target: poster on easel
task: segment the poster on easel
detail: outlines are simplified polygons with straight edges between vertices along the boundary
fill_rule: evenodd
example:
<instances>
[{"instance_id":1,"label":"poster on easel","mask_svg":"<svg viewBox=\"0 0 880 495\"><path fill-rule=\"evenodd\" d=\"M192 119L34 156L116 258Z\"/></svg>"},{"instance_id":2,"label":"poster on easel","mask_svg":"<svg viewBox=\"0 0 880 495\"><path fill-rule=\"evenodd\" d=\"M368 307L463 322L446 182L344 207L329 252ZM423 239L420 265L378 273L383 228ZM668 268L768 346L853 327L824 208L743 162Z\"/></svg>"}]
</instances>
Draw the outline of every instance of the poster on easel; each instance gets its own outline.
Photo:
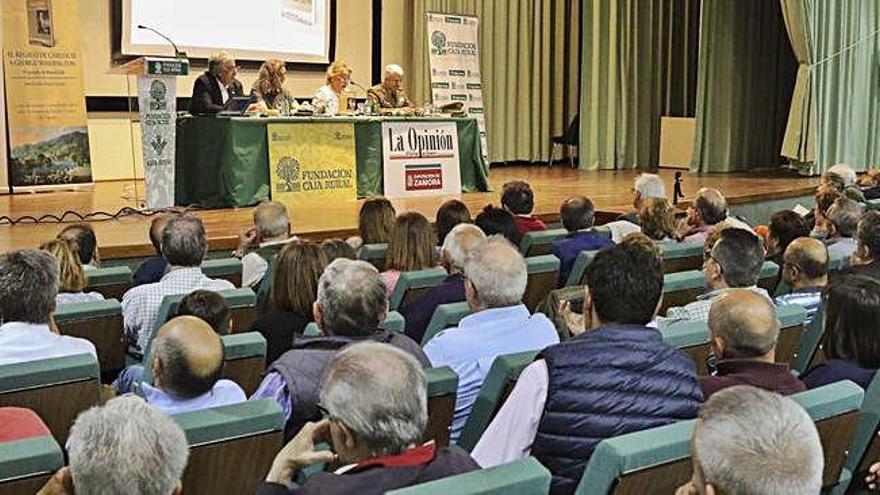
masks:
<instances>
[{"instance_id":1,"label":"poster on easel","mask_svg":"<svg viewBox=\"0 0 880 495\"><path fill-rule=\"evenodd\" d=\"M72 187L92 184L92 175L84 92L82 57L77 2L57 0L3 0L2 31L7 130L9 153L6 162L12 192Z\"/></svg>"}]
</instances>

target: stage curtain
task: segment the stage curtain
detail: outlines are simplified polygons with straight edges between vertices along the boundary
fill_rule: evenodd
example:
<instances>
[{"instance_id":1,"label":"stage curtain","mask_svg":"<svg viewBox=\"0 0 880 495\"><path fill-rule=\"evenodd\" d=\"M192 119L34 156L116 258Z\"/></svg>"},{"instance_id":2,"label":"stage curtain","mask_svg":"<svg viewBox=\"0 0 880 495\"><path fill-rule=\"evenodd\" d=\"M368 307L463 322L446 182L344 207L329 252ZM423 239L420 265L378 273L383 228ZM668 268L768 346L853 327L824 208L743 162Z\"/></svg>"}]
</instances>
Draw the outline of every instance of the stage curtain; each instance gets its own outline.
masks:
<instances>
[{"instance_id":1,"label":"stage curtain","mask_svg":"<svg viewBox=\"0 0 880 495\"><path fill-rule=\"evenodd\" d=\"M489 162L530 161L549 161L551 151L550 137L563 134L578 110L580 72L578 50L580 39L580 2L576 0L419 0L413 4L412 49L411 70L413 74L411 92L415 103L422 104L430 99L430 85L428 39L426 14L430 12L477 16L480 20L479 37Z\"/></svg>"},{"instance_id":2,"label":"stage curtain","mask_svg":"<svg viewBox=\"0 0 880 495\"><path fill-rule=\"evenodd\" d=\"M800 169L812 167L815 158L816 122L816 111L812 83L812 65L815 60L810 31L810 22L807 9L807 0L780 0L784 20L792 50L799 65L781 152L782 156L788 157L792 165Z\"/></svg>"},{"instance_id":3,"label":"stage curtain","mask_svg":"<svg viewBox=\"0 0 880 495\"><path fill-rule=\"evenodd\" d=\"M780 152L796 77L797 63L791 50L779 2L764 0L705 0L702 4L694 150L691 170L705 172L729 172L781 165Z\"/></svg>"}]
</instances>

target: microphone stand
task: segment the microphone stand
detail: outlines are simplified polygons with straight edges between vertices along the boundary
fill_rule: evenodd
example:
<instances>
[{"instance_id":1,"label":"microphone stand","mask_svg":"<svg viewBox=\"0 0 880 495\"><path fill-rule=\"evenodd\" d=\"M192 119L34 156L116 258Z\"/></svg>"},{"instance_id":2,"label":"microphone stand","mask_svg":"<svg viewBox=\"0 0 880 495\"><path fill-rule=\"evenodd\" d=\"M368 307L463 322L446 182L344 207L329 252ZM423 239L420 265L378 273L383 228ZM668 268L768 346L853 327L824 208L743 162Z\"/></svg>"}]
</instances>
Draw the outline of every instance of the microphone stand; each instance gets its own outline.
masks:
<instances>
[{"instance_id":1,"label":"microphone stand","mask_svg":"<svg viewBox=\"0 0 880 495\"><path fill-rule=\"evenodd\" d=\"M181 51L175 43L168 37L157 30L151 27L139 24L137 27L139 29L150 31L154 33L170 43L173 48L175 52L175 58L182 59L187 58L186 53Z\"/></svg>"},{"instance_id":2,"label":"microphone stand","mask_svg":"<svg viewBox=\"0 0 880 495\"><path fill-rule=\"evenodd\" d=\"M677 205L679 197L680 198L684 199L684 195L682 191L682 174L680 171L676 171L674 175L673 205Z\"/></svg>"}]
</instances>

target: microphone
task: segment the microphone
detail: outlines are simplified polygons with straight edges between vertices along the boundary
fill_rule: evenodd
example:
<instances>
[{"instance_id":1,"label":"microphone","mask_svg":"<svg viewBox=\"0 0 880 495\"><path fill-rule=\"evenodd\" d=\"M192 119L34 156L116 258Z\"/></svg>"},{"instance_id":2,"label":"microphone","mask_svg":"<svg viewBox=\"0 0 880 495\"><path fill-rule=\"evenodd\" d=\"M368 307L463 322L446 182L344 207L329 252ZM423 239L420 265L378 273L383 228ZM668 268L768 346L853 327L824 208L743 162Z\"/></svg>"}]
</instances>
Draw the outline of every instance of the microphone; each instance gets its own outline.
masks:
<instances>
[{"instance_id":1,"label":"microphone","mask_svg":"<svg viewBox=\"0 0 880 495\"><path fill-rule=\"evenodd\" d=\"M349 83L356 87L360 89L365 93L367 93L367 89L362 86L353 80L350 80Z\"/></svg>"},{"instance_id":2,"label":"microphone","mask_svg":"<svg viewBox=\"0 0 880 495\"><path fill-rule=\"evenodd\" d=\"M682 174L680 171L676 171L674 175L673 203L673 206L677 204L679 198L684 198L684 194L683 194L681 185L682 181Z\"/></svg>"},{"instance_id":3,"label":"microphone","mask_svg":"<svg viewBox=\"0 0 880 495\"><path fill-rule=\"evenodd\" d=\"M174 49L176 58L184 59L186 58L186 54L180 50L176 44L168 37L157 30L151 27L140 24L136 27L139 29L146 30L153 32L171 44Z\"/></svg>"}]
</instances>

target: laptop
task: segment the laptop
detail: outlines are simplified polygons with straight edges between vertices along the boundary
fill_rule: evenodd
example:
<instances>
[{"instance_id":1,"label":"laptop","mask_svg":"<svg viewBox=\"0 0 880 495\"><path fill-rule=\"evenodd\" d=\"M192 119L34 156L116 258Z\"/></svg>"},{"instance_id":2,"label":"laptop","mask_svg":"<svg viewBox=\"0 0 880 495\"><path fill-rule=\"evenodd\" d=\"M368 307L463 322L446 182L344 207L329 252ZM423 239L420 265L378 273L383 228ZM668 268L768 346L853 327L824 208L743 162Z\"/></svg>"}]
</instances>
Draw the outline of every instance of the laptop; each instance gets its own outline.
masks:
<instances>
[{"instance_id":1,"label":"laptop","mask_svg":"<svg viewBox=\"0 0 880 495\"><path fill-rule=\"evenodd\" d=\"M226 101L224 108L216 115L221 116L240 116L244 115L252 100L250 96L244 97L233 97Z\"/></svg>"}]
</instances>

